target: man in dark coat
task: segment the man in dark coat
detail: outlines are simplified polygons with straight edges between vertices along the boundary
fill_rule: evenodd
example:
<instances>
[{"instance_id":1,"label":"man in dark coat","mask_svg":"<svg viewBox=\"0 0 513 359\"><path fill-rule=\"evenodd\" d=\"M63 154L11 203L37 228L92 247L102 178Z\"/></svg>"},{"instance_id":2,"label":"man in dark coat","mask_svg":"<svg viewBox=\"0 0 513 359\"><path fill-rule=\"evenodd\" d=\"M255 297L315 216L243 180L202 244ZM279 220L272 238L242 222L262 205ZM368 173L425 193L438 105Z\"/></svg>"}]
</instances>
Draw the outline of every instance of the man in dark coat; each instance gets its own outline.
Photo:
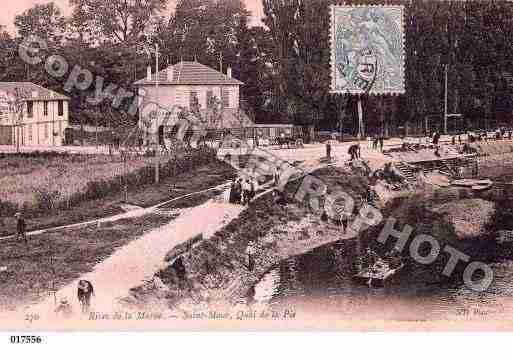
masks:
<instances>
[{"instance_id":1,"label":"man in dark coat","mask_svg":"<svg viewBox=\"0 0 513 359\"><path fill-rule=\"evenodd\" d=\"M329 161L331 158L331 145L330 141L327 141L326 144L326 156Z\"/></svg>"},{"instance_id":2,"label":"man in dark coat","mask_svg":"<svg viewBox=\"0 0 513 359\"><path fill-rule=\"evenodd\" d=\"M19 212L15 214L15 216L17 223L17 240L21 240L20 239L24 240L25 244L27 244L26 227L26 223L23 215Z\"/></svg>"},{"instance_id":3,"label":"man in dark coat","mask_svg":"<svg viewBox=\"0 0 513 359\"><path fill-rule=\"evenodd\" d=\"M358 157L358 145L356 144L354 144L350 146L348 150L348 154L351 156L351 161L356 160Z\"/></svg>"},{"instance_id":4,"label":"man in dark coat","mask_svg":"<svg viewBox=\"0 0 513 359\"><path fill-rule=\"evenodd\" d=\"M241 203L242 195L242 189L241 180L240 178L235 181L232 192L233 192L233 201L232 203L240 204Z\"/></svg>"},{"instance_id":5,"label":"man in dark coat","mask_svg":"<svg viewBox=\"0 0 513 359\"><path fill-rule=\"evenodd\" d=\"M87 313L89 309L90 306L91 296L94 295L94 289L90 281L84 280L79 280L78 284L77 295L79 301L81 305L82 311L82 313Z\"/></svg>"},{"instance_id":6,"label":"man in dark coat","mask_svg":"<svg viewBox=\"0 0 513 359\"><path fill-rule=\"evenodd\" d=\"M234 180L231 185L230 188L229 199L229 203L233 204L236 203L236 181Z\"/></svg>"},{"instance_id":7,"label":"man in dark coat","mask_svg":"<svg viewBox=\"0 0 513 359\"><path fill-rule=\"evenodd\" d=\"M440 134L437 132L435 132L433 136L433 143L436 147L438 145L440 137Z\"/></svg>"}]
</instances>

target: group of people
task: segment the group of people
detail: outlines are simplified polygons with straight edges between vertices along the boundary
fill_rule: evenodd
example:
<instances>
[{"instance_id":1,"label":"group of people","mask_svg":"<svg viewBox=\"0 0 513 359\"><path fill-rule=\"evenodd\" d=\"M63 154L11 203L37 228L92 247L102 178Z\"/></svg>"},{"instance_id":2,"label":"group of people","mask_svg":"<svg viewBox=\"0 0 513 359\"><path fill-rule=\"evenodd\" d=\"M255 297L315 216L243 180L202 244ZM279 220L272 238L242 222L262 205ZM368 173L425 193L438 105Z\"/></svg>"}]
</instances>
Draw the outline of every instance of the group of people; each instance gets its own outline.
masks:
<instances>
[{"instance_id":1,"label":"group of people","mask_svg":"<svg viewBox=\"0 0 513 359\"><path fill-rule=\"evenodd\" d=\"M513 136L513 132L509 129L507 132L505 128L501 128L496 131L494 135L494 139L497 140L511 140ZM488 132L478 133L469 132L467 136L468 136L468 141L470 142L483 141L487 142L489 138L488 137ZM458 135L458 139L460 144L461 144L461 135ZM453 145L455 142L454 136L453 135Z\"/></svg>"},{"instance_id":2,"label":"group of people","mask_svg":"<svg viewBox=\"0 0 513 359\"><path fill-rule=\"evenodd\" d=\"M341 209L338 213L334 214L334 218L332 218L333 223L337 226L341 226L344 234L347 232L348 225L350 218L350 214L346 213L342 210ZM328 222L329 219L327 214L325 210L321 215L321 220L324 222Z\"/></svg>"},{"instance_id":3,"label":"group of people","mask_svg":"<svg viewBox=\"0 0 513 359\"><path fill-rule=\"evenodd\" d=\"M229 203L247 205L255 196L256 192L254 180L250 178L241 178L239 177L233 181L230 188Z\"/></svg>"}]
</instances>

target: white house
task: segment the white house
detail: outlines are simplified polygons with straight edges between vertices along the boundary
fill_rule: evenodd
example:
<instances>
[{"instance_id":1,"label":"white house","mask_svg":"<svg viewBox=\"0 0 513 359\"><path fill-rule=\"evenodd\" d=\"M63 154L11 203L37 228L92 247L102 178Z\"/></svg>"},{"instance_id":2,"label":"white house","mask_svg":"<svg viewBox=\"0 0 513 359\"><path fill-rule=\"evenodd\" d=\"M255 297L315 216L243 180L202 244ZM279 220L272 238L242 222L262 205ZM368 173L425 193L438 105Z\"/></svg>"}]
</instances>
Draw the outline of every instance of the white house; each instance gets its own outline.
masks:
<instances>
[{"instance_id":1,"label":"white house","mask_svg":"<svg viewBox=\"0 0 513 359\"><path fill-rule=\"evenodd\" d=\"M59 146L64 144L64 132L69 124L68 104L70 98L30 82L0 82L0 145L41 146ZM21 116L16 115L17 107ZM19 103L19 107L14 104Z\"/></svg>"},{"instance_id":2,"label":"white house","mask_svg":"<svg viewBox=\"0 0 513 359\"><path fill-rule=\"evenodd\" d=\"M158 72L158 80L149 67L147 77L134 83L138 88L138 93L141 99L139 106L139 123L141 128L147 127L148 132L157 133L162 136L165 129L165 119L175 119L180 112L180 108L190 109L195 103L202 110L206 110L211 98L215 97L219 102L223 120L222 128L226 128L240 126L241 112L239 108L240 88L244 83L232 77L230 68L228 68L227 75L197 62L182 61Z\"/></svg>"}]
</instances>

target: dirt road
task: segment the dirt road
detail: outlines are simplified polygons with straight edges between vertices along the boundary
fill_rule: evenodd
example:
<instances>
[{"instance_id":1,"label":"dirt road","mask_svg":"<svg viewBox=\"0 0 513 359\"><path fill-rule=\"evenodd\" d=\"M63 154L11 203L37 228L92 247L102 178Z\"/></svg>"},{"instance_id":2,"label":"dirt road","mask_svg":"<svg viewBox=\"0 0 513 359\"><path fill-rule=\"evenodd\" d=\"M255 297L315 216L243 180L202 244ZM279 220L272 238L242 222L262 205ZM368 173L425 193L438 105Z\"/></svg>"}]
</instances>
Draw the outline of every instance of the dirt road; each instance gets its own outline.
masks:
<instances>
[{"instance_id":1,"label":"dirt road","mask_svg":"<svg viewBox=\"0 0 513 359\"><path fill-rule=\"evenodd\" d=\"M96 292L91 310L100 314L112 316L116 311L123 310L117 299L127 295L130 288L136 287L152 277L164 264L164 256L174 247L201 233L207 238L240 214L244 207L210 200L204 204L193 208L183 210L180 216L166 225L147 234L118 250L106 260L100 263L89 273L84 274L81 279L88 279L93 285ZM31 329L35 328L56 329L98 328L98 323L87 316L81 315L76 293L78 279L58 291L55 296L58 303L61 298L67 298L73 307L74 315L68 320L57 320L54 311L56 307L55 300L53 295L41 303L27 308L21 312L0 315L4 322L10 322L18 329ZM39 319L31 323L25 320L25 316L31 313L39 314Z\"/></svg>"}]
</instances>

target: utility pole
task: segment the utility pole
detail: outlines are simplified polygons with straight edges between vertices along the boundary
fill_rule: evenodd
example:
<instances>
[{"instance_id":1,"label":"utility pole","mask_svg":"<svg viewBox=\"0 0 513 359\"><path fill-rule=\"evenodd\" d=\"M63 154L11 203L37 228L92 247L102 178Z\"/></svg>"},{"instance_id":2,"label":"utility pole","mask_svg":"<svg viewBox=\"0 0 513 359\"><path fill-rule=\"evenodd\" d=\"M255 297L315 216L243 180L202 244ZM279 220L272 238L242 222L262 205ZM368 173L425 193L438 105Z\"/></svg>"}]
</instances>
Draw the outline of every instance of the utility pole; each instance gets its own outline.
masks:
<instances>
[{"instance_id":1,"label":"utility pole","mask_svg":"<svg viewBox=\"0 0 513 359\"><path fill-rule=\"evenodd\" d=\"M448 103L448 67L446 63L444 66L445 87L444 96L444 134L447 134L447 123L448 111L447 107Z\"/></svg>"},{"instance_id":2,"label":"utility pole","mask_svg":"<svg viewBox=\"0 0 513 359\"><path fill-rule=\"evenodd\" d=\"M361 99L361 95L359 93L358 98L357 106L358 112L358 141L360 141L364 135L363 113L362 103Z\"/></svg>"},{"instance_id":3,"label":"utility pole","mask_svg":"<svg viewBox=\"0 0 513 359\"><path fill-rule=\"evenodd\" d=\"M155 43L156 62L155 77L156 81L155 83L157 103L156 129L155 134L156 138L155 145L155 183L159 183L160 178L159 169L160 171L159 150L159 125L158 127L159 121L159 91L158 93L159 87L159 48L158 43L156 45Z\"/></svg>"}]
</instances>

